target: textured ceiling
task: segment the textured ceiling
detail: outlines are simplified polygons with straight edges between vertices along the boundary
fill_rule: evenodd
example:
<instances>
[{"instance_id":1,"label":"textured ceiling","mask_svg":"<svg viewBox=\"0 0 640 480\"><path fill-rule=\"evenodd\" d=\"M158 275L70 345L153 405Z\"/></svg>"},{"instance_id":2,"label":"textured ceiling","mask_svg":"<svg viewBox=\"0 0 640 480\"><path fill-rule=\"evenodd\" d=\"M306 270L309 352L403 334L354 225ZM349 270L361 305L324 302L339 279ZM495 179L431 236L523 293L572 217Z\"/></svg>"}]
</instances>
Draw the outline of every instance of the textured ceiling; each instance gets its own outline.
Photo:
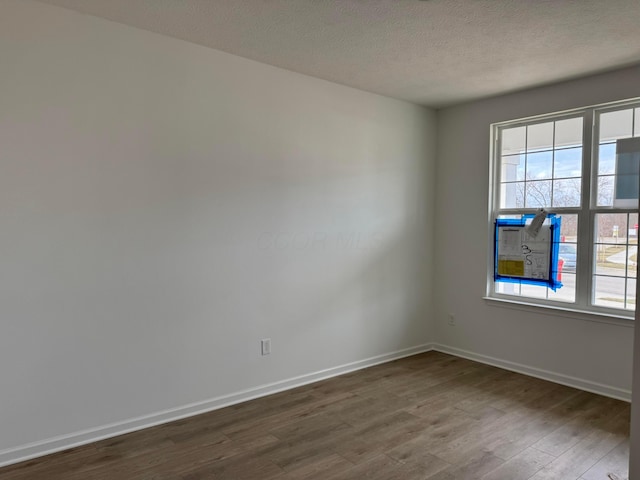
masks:
<instances>
[{"instance_id":1,"label":"textured ceiling","mask_svg":"<svg viewBox=\"0 0 640 480\"><path fill-rule=\"evenodd\" d=\"M39 0L139 28L185 40L272 65L376 93L434 107L442 106L640 63L640 0L244 0Z\"/></svg>"}]
</instances>

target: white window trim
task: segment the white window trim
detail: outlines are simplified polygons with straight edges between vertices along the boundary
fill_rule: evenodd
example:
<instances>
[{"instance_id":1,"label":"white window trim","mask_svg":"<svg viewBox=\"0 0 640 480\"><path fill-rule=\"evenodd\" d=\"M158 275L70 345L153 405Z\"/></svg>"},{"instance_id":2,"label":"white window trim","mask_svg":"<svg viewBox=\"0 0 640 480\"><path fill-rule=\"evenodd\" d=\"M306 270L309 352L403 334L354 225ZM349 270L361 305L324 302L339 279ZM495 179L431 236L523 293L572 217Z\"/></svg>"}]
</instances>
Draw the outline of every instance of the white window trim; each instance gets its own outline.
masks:
<instances>
[{"instance_id":1,"label":"white window trim","mask_svg":"<svg viewBox=\"0 0 640 480\"><path fill-rule=\"evenodd\" d=\"M638 213L638 208L621 209L608 206L598 207L592 191L598 180L597 164L599 151L597 136L600 114L606 112L625 109L631 106L638 107L640 97L621 101L595 105L490 124L490 145L488 213L487 283L485 301L491 305L604 323L626 326L633 326L635 311L603 307L590 304L593 276L593 269L594 221L596 213ZM566 119L576 117L583 117L583 147L581 207L550 208L555 214L578 214L578 239L588 239L587 246L580 244L577 262L576 277L576 294L575 303L503 294L495 292L494 269L494 226L497 215L535 213L536 208L508 209L499 209L500 183L500 166L496 156L501 152L498 131L505 126L513 127Z\"/></svg>"},{"instance_id":2,"label":"white window trim","mask_svg":"<svg viewBox=\"0 0 640 480\"><path fill-rule=\"evenodd\" d=\"M491 306L511 309L539 314L556 317L561 317L586 321L609 324L623 327L634 328L633 318L629 318L611 314L579 309L570 307L574 304L566 304L567 306L557 305L559 304L549 305L537 304L519 300L515 297L510 296L509 298L487 297L483 297L486 303Z\"/></svg>"}]
</instances>

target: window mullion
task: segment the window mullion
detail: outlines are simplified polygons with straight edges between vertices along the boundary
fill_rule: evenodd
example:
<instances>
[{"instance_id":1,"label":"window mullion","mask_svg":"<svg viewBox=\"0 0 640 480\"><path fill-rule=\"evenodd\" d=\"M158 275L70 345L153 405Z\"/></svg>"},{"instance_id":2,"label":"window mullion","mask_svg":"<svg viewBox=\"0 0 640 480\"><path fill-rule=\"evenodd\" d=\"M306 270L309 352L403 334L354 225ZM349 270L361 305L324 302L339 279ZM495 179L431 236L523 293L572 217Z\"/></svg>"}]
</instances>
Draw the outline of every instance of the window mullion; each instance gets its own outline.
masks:
<instances>
[{"instance_id":1,"label":"window mullion","mask_svg":"<svg viewBox=\"0 0 640 480\"><path fill-rule=\"evenodd\" d=\"M597 149L594 144L594 125L593 110L586 110L583 119L583 142L582 177L581 210L578 216L578 259L576 273L576 304L586 308L590 307L591 303L593 260L593 216L590 209L592 202L592 186L594 186L594 170L596 172L591 163L596 160L593 154L597 155Z\"/></svg>"}]
</instances>

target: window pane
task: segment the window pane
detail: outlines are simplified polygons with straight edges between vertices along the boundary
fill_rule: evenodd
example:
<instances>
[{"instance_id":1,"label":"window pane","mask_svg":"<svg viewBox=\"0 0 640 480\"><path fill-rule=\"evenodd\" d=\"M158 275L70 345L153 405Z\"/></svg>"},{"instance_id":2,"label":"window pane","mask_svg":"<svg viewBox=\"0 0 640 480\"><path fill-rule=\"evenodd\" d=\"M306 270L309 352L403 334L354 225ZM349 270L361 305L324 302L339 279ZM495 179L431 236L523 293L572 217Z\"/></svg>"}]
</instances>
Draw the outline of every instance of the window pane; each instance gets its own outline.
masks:
<instances>
[{"instance_id":1,"label":"window pane","mask_svg":"<svg viewBox=\"0 0 640 480\"><path fill-rule=\"evenodd\" d=\"M549 122L547 123L536 124L527 127L527 151L546 149L552 149L553 145L553 128L554 122Z\"/></svg>"},{"instance_id":2,"label":"window pane","mask_svg":"<svg viewBox=\"0 0 640 480\"><path fill-rule=\"evenodd\" d=\"M534 181L526 183L525 192L525 208L533 208L546 207L551 205L551 197L552 181Z\"/></svg>"},{"instance_id":3,"label":"window pane","mask_svg":"<svg viewBox=\"0 0 640 480\"><path fill-rule=\"evenodd\" d=\"M521 287L521 295L529 297L536 298L546 299L547 295L547 287L538 285L522 284Z\"/></svg>"},{"instance_id":4,"label":"window pane","mask_svg":"<svg viewBox=\"0 0 640 480\"><path fill-rule=\"evenodd\" d=\"M555 124L555 148L562 148L572 146L582 146L583 121L582 117L558 121Z\"/></svg>"},{"instance_id":5,"label":"window pane","mask_svg":"<svg viewBox=\"0 0 640 480\"><path fill-rule=\"evenodd\" d=\"M632 245L637 245L638 241L638 214L636 213L629 214L628 227L628 243Z\"/></svg>"},{"instance_id":6,"label":"window pane","mask_svg":"<svg viewBox=\"0 0 640 480\"><path fill-rule=\"evenodd\" d=\"M599 275L603 275L623 277L626 275L626 262L627 251L626 246L622 247L614 245L597 244L595 247L595 273Z\"/></svg>"},{"instance_id":7,"label":"window pane","mask_svg":"<svg viewBox=\"0 0 640 480\"><path fill-rule=\"evenodd\" d=\"M562 259L562 266L560 270L560 261L558 265L559 269L559 273L565 274L566 273L575 273L577 269L577 244L569 243L561 243L559 246L558 256L561 261Z\"/></svg>"},{"instance_id":8,"label":"window pane","mask_svg":"<svg viewBox=\"0 0 640 480\"><path fill-rule=\"evenodd\" d=\"M556 180L553 181L553 207L580 207L581 179L577 178L572 179Z\"/></svg>"},{"instance_id":9,"label":"window pane","mask_svg":"<svg viewBox=\"0 0 640 480\"><path fill-rule=\"evenodd\" d=\"M501 190L500 194L501 204L501 208L524 208L524 182L516 182L514 183L505 183L501 184Z\"/></svg>"},{"instance_id":10,"label":"window pane","mask_svg":"<svg viewBox=\"0 0 640 480\"><path fill-rule=\"evenodd\" d=\"M509 128L502 129L502 138L501 143L502 148L501 153L503 155L518 154L525 151L526 139L526 127L522 126L523 127Z\"/></svg>"},{"instance_id":11,"label":"window pane","mask_svg":"<svg viewBox=\"0 0 640 480\"><path fill-rule=\"evenodd\" d=\"M578 222L578 216L576 215L563 214L561 217L561 242L577 242Z\"/></svg>"},{"instance_id":12,"label":"window pane","mask_svg":"<svg viewBox=\"0 0 640 480\"><path fill-rule=\"evenodd\" d=\"M496 292L509 295L515 295L520 296L520 285L515 283L495 282L496 286Z\"/></svg>"},{"instance_id":13,"label":"window pane","mask_svg":"<svg viewBox=\"0 0 640 480\"><path fill-rule=\"evenodd\" d=\"M626 244L627 220L627 213L614 213L612 214L595 214L595 239L596 243L617 244Z\"/></svg>"},{"instance_id":14,"label":"window pane","mask_svg":"<svg viewBox=\"0 0 640 480\"><path fill-rule=\"evenodd\" d=\"M594 256L595 274L619 277L623 277L627 275L635 276L636 272L635 262L636 246L627 247L629 237L628 220L628 214L624 213L614 214L596 214L595 219L595 235ZM635 234L635 222L632 226ZM638 218L635 213L633 219Z\"/></svg>"},{"instance_id":15,"label":"window pane","mask_svg":"<svg viewBox=\"0 0 640 480\"><path fill-rule=\"evenodd\" d=\"M557 178L580 177L582 170L582 147L576 148L554 151L554 170L553 177Z\"/></svg>"},{"instance_id":16,"label":"window pane","mask_svg":"<svg viewBox=\"0 0 640 480\"><path fill-rule=\"evenodd\" d=\"M596 188L597 190L597 206L613 206L614 180L614 176L610 175L606 176L598 176L597 181L598 183Z\"/></svg>"},{"instance_id":17,"label":"window pane","mask_svg":"<svg viewBox=\"0 0 640 480\"><path fill-rule=\"evenodd\" d=\"M553 155L551 151L535 153L527 153L526 166L526 180L535 180L548 179L552 178L553 170L552 172L553 159Z\"/></svg>"},{"instance_id":18,"label":"window pane","mask_svg":"<svg viewBox=\"0 0 640 480\"><path fill-rule=\"evenodd\" d=\"M602 144L599 146L598 165L598 175L609 174L615 174L616 143L609 143L607 144Z\"/></svg>"},{"instance_id":19,"label":"window pane","mask_svg":"<svg viewBox=\"0 0 640 480\"><path fill-rule=\"evenodd\" d=\"M554 292L551 290L548 291L548 299L550 300L568 302L575 302L575 298L576 276L574 273L567 273L563 270L561 273L560 279L563 285L562 287L558 289Z\"/></svg>"},{"instance_id":20,"label":"window pane","mask_svg":"<svg viewBox=\"0 0 640 480\"><path fill-rule=\"evenodd\" d=\"M626 308L630 310L635 310L636 298L636 280L632 278L627 280L627 299Z\"/></svg>"},{"instance_id":21,"label":"window pane","mask_svg":"<svg viewBox=\"0 0 640 480\"><path fill-rule=\"evenodd\" d=\"M603 306L613 308L624 308L625 296L625 279L615 277L599 276L595 275L594 278L594 284L593 301L594 305Z\"/></svg>"},{"instance_id":22,"label":"window pane","mask_svg":"<svg viewBox=\"0 0 640 480\"><path fill-rule=\"evenodd\" d=\"M632 129L633 109L628 109L611 112L603 113L600 116L600 128L599 143L632 136Z\"/></svg>"},{"instance_id":23,"label":"window pane","mask_svg":"<svg viewBox=\"0 0 640 480\"><path fill-rule=\"evenodd\" d=\"M628 248L629 252L627 268L627 275L630 277L637 278L638 246L638 213L633 213L629 214L627 238Z\"/></svg>"},{"instance_id":24,"label":"window pane","mask_svg":"<svg viewBox=\"0 0 640 480\"><path fill-rule=\"evenodd\" d=\"M501 160L502 169L501 172L501 181L504 182L520 181L524 180L525 174L525 159L524 155L512 155L508 156L503 156Z\"/></svg>"}]
</instances>

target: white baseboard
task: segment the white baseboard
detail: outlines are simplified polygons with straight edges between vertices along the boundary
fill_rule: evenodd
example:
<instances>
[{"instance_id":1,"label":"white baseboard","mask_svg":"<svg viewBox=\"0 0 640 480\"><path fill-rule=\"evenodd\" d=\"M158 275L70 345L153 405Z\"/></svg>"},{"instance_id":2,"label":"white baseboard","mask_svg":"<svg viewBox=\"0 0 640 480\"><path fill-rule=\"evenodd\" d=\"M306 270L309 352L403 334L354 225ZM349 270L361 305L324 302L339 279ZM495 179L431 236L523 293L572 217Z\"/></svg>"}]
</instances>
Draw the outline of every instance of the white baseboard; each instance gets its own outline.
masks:
<instances>
[{"instance_id":1,"label":"white baseboard","mask_svg":"<svg viewBox=\"0 0 640 480\"><path fill-rule=\"evenodd\" d=\"M620 400L631 402L631 391L598 383L583 379L533 367L489 356L484 355L461 349L440 344L433 344L432 349L436 351L453 355L508 370L560 384Z\"/></svg>"},{"instance_id":2,"label":"white baseboard","mask_svg":"<svg viewBox=\"0 0 640 480\"><path fill-rule=\"evenodd\" d=\"M5 450L0 451L0 467L5 466L105 439L219 409L228 406L276 393L372 366L432 350L432 344L425 344L385 354L311 373L200 402L190 404L115 423L51 438Z\"/></svg>"},{"instance_id":3,"label":"white baseboard","mask_svg":"<svg viewBox=\"0 0 640 480\"><path fill-rule=\"evenodd\" d=\"M428 343L307 374L223 396L119 422L48 439L0 451L0 467L6 466L86 444L204 413L308 384L394 360L433 350L490 365L624 401L631 402L631 391L529 366L440 344Z\"/></svg>"}]
</instances>

